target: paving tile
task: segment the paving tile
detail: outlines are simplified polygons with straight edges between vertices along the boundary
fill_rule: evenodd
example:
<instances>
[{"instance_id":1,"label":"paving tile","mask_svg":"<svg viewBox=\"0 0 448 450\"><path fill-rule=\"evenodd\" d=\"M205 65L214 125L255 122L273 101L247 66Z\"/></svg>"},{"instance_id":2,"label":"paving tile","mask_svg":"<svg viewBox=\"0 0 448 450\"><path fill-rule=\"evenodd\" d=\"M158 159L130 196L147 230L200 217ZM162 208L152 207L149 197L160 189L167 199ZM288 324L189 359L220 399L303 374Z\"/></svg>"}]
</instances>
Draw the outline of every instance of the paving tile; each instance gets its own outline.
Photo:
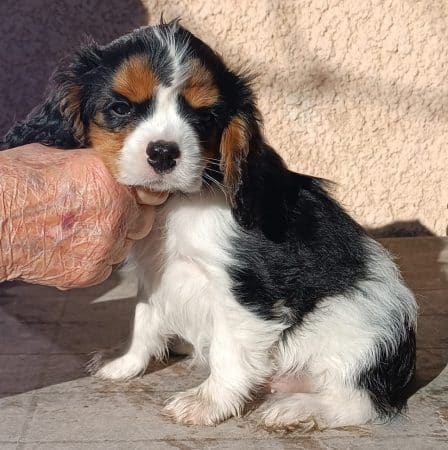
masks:
<instances>
[{"instance_id":1,"label":"paving tile","mask_svg":"<svg viewBox=\"0 0 448 450\"><path fill-rule=\"evenodd\" d=\"M426 315L424 316L420 316L418 320L417 333L417 348L448 348L448 315Z\"/></svg>"},{"instance_id":2,"label":"paving tile","mask_svg":"<svg viewBox=\"0 0 448 450\"><path fill-rule=\"evenodd\" d=\"M65 304L65 308L60 322L69 323L87 323L100 322L112 325L118 318L123 322L127 321L130 324L133 318L136 302L135 297L128 297L124 296L123 298L110 300L87 302L83 298L73 299Z\"/></svg>"},{"instance_id":3,"label":"paving tile","mask_svg":"<svg viewBox=\"0 0 448 450\"><path fill-rule=\"evenodd\" d=\"M115 382L98 379L88 374L85 368L92 355L84 354L54 354L47 356L45 368L40 385L40 391L48 394L72 392L105 392L118 393L135 392L162 393L166 392L170 393L182 391L198 385L208 376L208 370L204 368L190 367L188 360L172 359L162 363L152 362L143 376L124 382Z\"/></svg>"},{"instance_id":4,"label":"paving tile","mask_svg":"<svg viewBox=\"0 0 448 450\"><path fill-rule=\"evenodd\" d=\"M26 444L22 448L26 450L50 450L63 448L67 450L89 449L94 450L120 450L124 449L143 450L153 449L162 450L194 450L198 449L217 450L239 450L243 449L252 450L313 450L317 449L352 450L375 449L383 448L389 450L400 450L404 448L419 450L433 450L446 449L446 444L443 440L436 437L417 437L374 440L360 437L355 440L351 438L332 439L330 442L325 439L303 437L295 440L270 437L264 440L249 440L223 439L189 440L178 440L170 439L151 441L134 441L104 442L70 443L64 442L56 443Z\"/></svg>"},{"instance_id":5,"label":"paving tile","mask_svg":"<svg viewBox=\"0 0 448 450\"><path fill-rule=\"evenodd\" d=\"M439 254L448 247L448 239L443 237L413 237L411 238L382 238L378 240L388 249L392 252L398 255L413 255L425 252L432 254Z\"/></svg>"},{"instance_id":6,"label":"paving tile","mask_svg":"<svg viewBox=\"0 0 448 450\"><path fill-rule=\"evenodd\" d=\"M67 291L73 298L77 296L86 297L91 301L99 301L97 302L115 300L127 297L135 297L137 290L137 283L134 271L130 269L123 269L113 272L112 274L106 281L99 285L81 289L75 289Z\"/></svg>"},{"instance_id":7,"label":"paving tile","mask_svg":"<svg viewBox=\"0 0 448 450\"><path fill-rule=\"evenodd\" d=\"M22 430L28 418L32 402L32 394L24 394L16 395L0 398L0 442L6 442L13 443L18 441L21 435ZM0 443L0 449L4 446Z\"/></svg>"},{"instance_id":8,"label":"paving tile","mask_svg":"<svg viewBox=\"0 0 448 450\"><path fill-rule=\"evenodd\" d=\"M186 427L173 423L161 416L161 408L168 394L156 392L127 387L124 391L119 392L104 385L102 390L88 389L82 392L75 392L68 390L65 394L51 395L39 391L36 411L23 439L24 442L52 442L93 440L113 442L123 440L123 429L128 442L152 440L160 441L185 440L200 441L212 439L219 441L228 438L259 440L269 440L279 435L267 432L257 426L259 416L256 412L242 418L232 419L216 427ZM352 439L365 438L374 439L404 436L437 436L445 433L433 407L426 395L417 395L411 402L409 414L413 419L402 418L387 425L368 426L341 430L329 430L313 434L310 442L313 446L304 448L321 448L318 441L348 438ZM296 441L302 438L302 433L296 432L286 436L288 440Z\"/></svg>"},{"instance_id":9,"label":"paving tile","mask_svg":"<svg viewBox=\"0 0 448 450\"><path fill-rule=\"evenodd\" d=\"M76 450L80 449L99 450L123 450L124 448L135 450L174 450L172 449L185 450L207 449L238 450L244 449L251 450L288 450L290 449L307 450L329 448L320 445L316 440L308 437L302 438L296 442L273 436L260 440L222 439L211 438L207 439L193 439L185 440L169 439L155 440L131 441L83 442L70 442L31 444L24 444L23 450L59 450L63 444L64 450Z\"/></svg>"},{"instance_id":10,"label":"paving tile","mask_svg":"<svg viewBox=\"0 0 448 450\"><path fill-rule=\"evenodd\" d=\"M427 384L439 375L448 365L448 347L433 349L434 348L417 349L417 380L419 386Z\"/></svg>"},{"instance_id":11,"label":"paving tile","mask_svg":"<svg viewBox=\"0 0 448 450\"><path fill-rule=\"evenodd\" d=\"M410 274L417 274L423 270L430 269L435 272L447 273L448 264L448 260L445 254L445 250L443 253L437 254L429 252L419 253L415 253L407 255L399 255L395 260L403 270Z\"/></svg>"},{"instance_id":12,"label":"paving tile","mask_svg":"<svg viewBox=\"0 0 448 450\"><path fill-rule=\"evenodd\" d=\"M174 423L161 415L161 409L167 396L145 391L118 393L105 390L101 392L68 392L64 395L54 394L38 394L37 407L23 440L35 442L44 441L85 441L92 440L93 435L97 440L122 440L125 434L127 440L172 439L174 435L180 440L211 438L225 438L231 436L237 438L251 438L255 429L254 424L247 420L233 419L217 427L187 427ZM270 435L266 431L258 430L259 438Z\"/></svg>"},{"instance_id":13,"label":"paving tile","mask_svg":"<svg viewBox=\"0 0 448 450\"><path fill-rule=\"evenodd\" d=\"M411 450L439 450L446 449L446 438L434 436L388 436L387 438L377 439L379 438L371 439L362 437L354 439L337 439L327 440L323 439L318 441L323 447L313 447L316 448L321 448L339 450L359 450L372 449L403 450L403 448Z\"/></svg>"},{"instance_id":14,"label":"paving tile","mask_svg":"<svg viewBox=\"0 0 448 450\"><path fill-rule=\"evenodd\" d=\"M319 432L304 435L297 432L285 435L270 433L258 427L259 411L211 428L180 426L161 416L162 406L166 398L174 392L187 389L200 383L207 375L206 369L190 368L187 359L175 358L164 364L151 364L146 374L141 378L124 383L111 383L86 376L84 366L92 350L112 348L127 338L134 305L135 279L133 273L116 273L102 285L87 289L62 292L55 289L12 283L0 286L0 398L0 442L0 448L14 448L22 429L26 429L19 445L19 449L153 449L196 449L322 449L434 449L445 448L448 436L448 335L448 304L446 268L448 264L448 240L422 238L409 240L397 239L387 240L387 245L399 257L399 261L416 292L420 308L418 332L418 386L410 401L407 415L388 424ZM30 414L31 405L36 410Z\"/></svg>"},{"instance_id":15,"label":"paving tile","mask_svg":"<svg viewBox=\"0 0 448 450\"><path fill-rule=\"evenodd\" d=\"M44 354L50 352L54 346L53 341L56 332L57 324L28 323L24 323L11 316L3 315L0 325L0 354Z\"/></svg>"},{"instance_id":16,"label":"paving tile","mask_svg":"<svg viewBox=\"0 0 448 450\"><path fill-rule=\"evenodd\" d=\"M198 385L208 377L208 369L197 367L190 367L188 361L176 361L170 360L165 363L151 363L144 376L125 382L120 382L98 381L101 385L100 389L104 389L115 392L125 392L126 390L135 391L144 391L156 393L161 393L166 392L171 393L183 391Z\"/></svg>"},{"instance_id":17,"label":"paving tile","mask_svg":"<svg viewBox=\"0 0 448 450\"><path fill-rule=\"evenodd\" d=\"M86 364L89 359L89 355L71 354L53 354L47 356L45 367L42 375L41 386L41 391L46 390L46 392L66 392L77 388L86 389L89 383L86 379L88 376L85 369Z\"/></svg>"},{"instance_id":18,"label":"paving tile","mask_svg":"<svg viewBox=\"0 0 448 450\"><path fill-rule=\"evenodd\" d=\"M433 314L437 315L442 314L448 314L448 289L437 289L435 290L429 290L415 291L416 299L419 306L419 316Z\"/></svg>"},{"instance_id":19,"label":"paving tile","mask_svg":"<svg viewBox=\"0 0 448 450\"><path fill-rule=\"evenodd\" d=\"M439 290L448 289L448 281L445 273L433 268L425 268L418 272L408 273L404 270L402 272L404 278L406 282L410 289L414 291L421 290Z\"/></svg>"},{"instance_id":20,"label":"paving tile","mask_svg":"<svg viewBox=\"0 0 448 450\"><path fill-rule=\"evenodd\" d=\"M278 437L272 436L263 440L217 439L213 438L197 440L199 439L180 440L174 439L131 441L83 442L70 442L31 444L25 444L22 448L26 450L47 450L60 449L62 445L65 450L76 450L80 449L103 450L123 450L124 448L135 450L171 450L175 449L184 450L209 449L238 450L244 449L253 450L284 450L295 449L302 450L323 449L328 447L320 445L315 439L307 437L302 438L295 442Z\"/></svg>"},{"instance_id":21,"label":"paving tile","mask_svg":"<svg viewBox=\"0 0 448 450\"><path fill-rule=\"evenodd\" d=\"M15 295L0 296L0 323L5 320L6 316L12 317L21 322L26 323L50 323L57 322L61 317L64 306L64 302L57 298L51 298L36 296L37 292L30 296L29 290L27 295L23 295L19 290Z\"/></svg>"},{"instance_id":22,"label":"paving tile","mask_svg":"<svg viewBox=\"0 0 448 450\"><path fill-rule=\"evenodd\" d=\"M412 289L448 289L448 239L427 238L397 239L383 239L381 242L396 256L396 260L400 267L404 277Z\"/></svg>"},{"instance_id":23,"label":"paving tile","mask_svg":"<svg viewBox=\"0 0 448 450\"><path fill-rule=\"evenodd\" d=\"M115 320L107 322L83 323L66 323L62 322L58 328L54 344L52 349L52 353L71 353L88 354L98 350L109 349L123 344L126 340L129 334L131 324L127 317L117 317Z\"/></svg>"},{"instance_id":24,"label":"paving tile","mask_svg":"<svg viewBox=\"0 0 448 450\"><path fill-rule=\"evenodd\" d=\"M42 286L15 281L10 282L2 283L0 290L0 297L5 298L22 298L20 299L32 298L47 299L55 297L59 297L64 292L52 287Z\"/></svg>"},{"instance_id":25,"label":"paving tile","mask_svg":"<svg viewBox=\"0 0 448 450\"><path fill-rule=\"evenodd\" d=\"M0 355L0 397L8 395L26 392L40 387L43 372L46 361L45 355Z\"/></svg>"},{"instance_id":26,"label":"paving tile","mask_svg":"<svg viewBox=\"0 0 448 450\"><path fill-rule=\"evenodd\" d=\"M56 354L48 356L45 373L43 375L41 385L47 393L64 393L68 390L72 392L107 392L116 393L137 392L160 393L167 392L171 393L185 390L198 385L207 377L209 371L205 368L191 367L188 360L170 359L165 362L152 362L143 376L124 382L116 382L101 380L87 374L85 368L92 355Z\"/></svg>"}]
</instances>

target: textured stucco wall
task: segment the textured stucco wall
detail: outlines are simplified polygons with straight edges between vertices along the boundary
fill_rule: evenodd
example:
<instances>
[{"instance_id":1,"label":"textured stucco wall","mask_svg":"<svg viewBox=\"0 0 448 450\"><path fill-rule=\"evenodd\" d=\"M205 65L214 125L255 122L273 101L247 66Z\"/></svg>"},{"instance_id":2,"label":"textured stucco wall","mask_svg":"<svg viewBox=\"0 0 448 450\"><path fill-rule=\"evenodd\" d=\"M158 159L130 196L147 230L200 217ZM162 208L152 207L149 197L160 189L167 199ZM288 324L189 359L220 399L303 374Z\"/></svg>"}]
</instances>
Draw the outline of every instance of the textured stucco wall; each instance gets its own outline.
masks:
<instances>
[{"instance_id":1,"label":"textured stucco wall","mask_svg":"<svg viewBox=\"0 0 448 450\"><path fill-rule=\"evenodd\" d=\"M337 181L336 194L346 207L362 224L377 228L392 224L382 234L394 233L400 226L406 232L446 234L448 221L448 152L446 148L448 137L448 2L444 0L343 0L339 1L303 0L182 0L160 1L143 0L147 15L137 0L84 1L4 0L0 3L1 35L7 38L0 45L1 61L13 59L13 70L0 73L1 128L5 128L12 111L19 116L32 105L55 57L79 39L81 30L92 33L103 42L126 29L145 22L156 23L162 11L166 19L182 16L184 24L219 51L233 67L248 66L260 75L256 85L268 139L294 169ZM33 10L25 15L23 4Z\"/></svg>"}]
</instances>

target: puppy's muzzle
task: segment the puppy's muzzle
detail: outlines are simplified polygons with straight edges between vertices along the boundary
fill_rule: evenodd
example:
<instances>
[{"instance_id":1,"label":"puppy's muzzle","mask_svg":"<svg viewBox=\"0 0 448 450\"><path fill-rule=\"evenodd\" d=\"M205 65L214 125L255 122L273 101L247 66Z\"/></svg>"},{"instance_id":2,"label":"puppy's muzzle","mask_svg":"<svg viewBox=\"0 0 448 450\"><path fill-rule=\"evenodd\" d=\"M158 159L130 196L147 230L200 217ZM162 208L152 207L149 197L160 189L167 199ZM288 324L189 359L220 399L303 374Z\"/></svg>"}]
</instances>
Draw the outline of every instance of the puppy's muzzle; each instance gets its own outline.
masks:
<instances>
[{"instance_id":1,"label":"puppy's muzzle","mask_svg":"<svg viewBox=\"0 0 448 450\"><path fill-rule=\"evenodd\" d=\"M146 152L148 156L147 161L153 168L157 173L162 174L168 173L172 171L176 166L177 160L180 156L180 151L178 145L174 142L168 142L160 140L158 141L150 142L147 147Z\"/></svg>"}]
</instances>

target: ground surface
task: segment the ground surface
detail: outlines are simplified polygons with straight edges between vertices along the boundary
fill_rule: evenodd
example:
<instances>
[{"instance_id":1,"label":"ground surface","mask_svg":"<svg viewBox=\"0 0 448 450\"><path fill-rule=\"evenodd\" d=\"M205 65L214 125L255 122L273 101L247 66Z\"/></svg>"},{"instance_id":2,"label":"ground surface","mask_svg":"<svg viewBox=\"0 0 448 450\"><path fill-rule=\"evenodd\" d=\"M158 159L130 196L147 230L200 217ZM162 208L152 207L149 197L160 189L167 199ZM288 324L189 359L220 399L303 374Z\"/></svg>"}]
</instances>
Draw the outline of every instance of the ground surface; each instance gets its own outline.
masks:
<instances>
[{"instance_id":1,"label":"ground surface","mask_svg":"<svg viewBox=\"0 0 448 450\"><path fill-rule=\"evenodd\" d=\"M116 275L99 287L64 293L52 289L18 284L5 284L0 287L0 449L183 449L207 448L214 449L371 449L448 449L448 240L432 238L410 238L383 240L397 257L406 279L417 295L420 308L418 336L418 377L415 394L410 398L408 416L387 425L309 433L273 434L259 428L257 412L212 428L186 427L174 424L159 414L163 403L172 393L196 385L205 375L204 371L190 369L184 360L170 360L166 365L152 366L142 378L122 384L105 382L86 376L84 366L92 351L117 345L126 337L132 312L135 286L132 274Z\"/></svg>"}]
</instances>

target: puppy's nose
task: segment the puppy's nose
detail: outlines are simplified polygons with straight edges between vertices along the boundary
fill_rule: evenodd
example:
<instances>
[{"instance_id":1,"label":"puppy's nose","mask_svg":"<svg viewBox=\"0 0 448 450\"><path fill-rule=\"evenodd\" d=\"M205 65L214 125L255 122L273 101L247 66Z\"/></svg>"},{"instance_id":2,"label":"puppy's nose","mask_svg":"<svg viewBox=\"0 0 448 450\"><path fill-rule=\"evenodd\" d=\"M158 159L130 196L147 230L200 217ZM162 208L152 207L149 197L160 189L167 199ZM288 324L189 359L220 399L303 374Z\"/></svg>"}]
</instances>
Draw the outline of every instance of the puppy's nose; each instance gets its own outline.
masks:
<instances>
[{"instance_id":1,"label":"puppy's nose","mask_svg":"<svg viewBox=\"0 0 448 450\"><path fill-rule=\"evenodd\" d=\"M176 159L180 157L180 152L179 148L177 144L173 142L168 142L161 140L158 141L150 142L147 147L146 152L148 156L147 160L149 164L153 167L156 172L160 174L169 172L173 170L176 165Z\"/></svg>"}]
</instances>

